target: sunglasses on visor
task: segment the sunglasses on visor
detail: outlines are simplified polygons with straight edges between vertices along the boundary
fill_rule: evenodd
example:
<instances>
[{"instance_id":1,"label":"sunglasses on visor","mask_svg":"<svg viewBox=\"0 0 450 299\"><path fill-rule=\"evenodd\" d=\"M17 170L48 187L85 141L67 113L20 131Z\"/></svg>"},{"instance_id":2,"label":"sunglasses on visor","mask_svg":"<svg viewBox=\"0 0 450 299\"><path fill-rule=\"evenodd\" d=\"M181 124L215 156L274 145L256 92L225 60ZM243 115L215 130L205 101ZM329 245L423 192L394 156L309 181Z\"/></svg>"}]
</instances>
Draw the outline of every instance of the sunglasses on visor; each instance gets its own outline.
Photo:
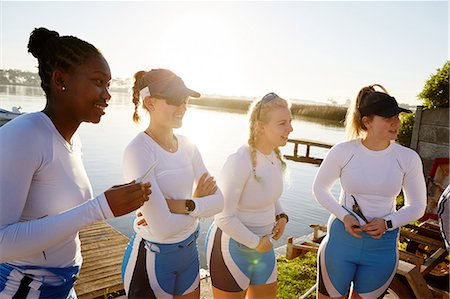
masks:
<instances>
[{"instance_id":1,"label":"sunglasses on visor","mask_svg":"<svg viewBox=\"0 0 450 299\"><path fill-rule=\"evenodd\" d=\"M265 104L268 103L274 99L279 97L276 93L272 92L267 94L260 100L260 104L258 108L257 115L257 120L260 120L261 107Z\"/></svg>"}]
</instances>

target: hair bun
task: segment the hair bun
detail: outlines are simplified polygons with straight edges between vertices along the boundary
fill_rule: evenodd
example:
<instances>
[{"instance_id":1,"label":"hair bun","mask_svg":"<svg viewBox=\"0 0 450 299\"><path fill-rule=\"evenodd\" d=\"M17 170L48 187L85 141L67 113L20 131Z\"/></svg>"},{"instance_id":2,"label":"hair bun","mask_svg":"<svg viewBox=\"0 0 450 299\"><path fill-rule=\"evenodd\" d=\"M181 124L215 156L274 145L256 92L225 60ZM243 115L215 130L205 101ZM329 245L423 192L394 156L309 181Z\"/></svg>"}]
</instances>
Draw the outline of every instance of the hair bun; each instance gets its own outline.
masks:
<instances>
[{"instance_id":1,"label":"hair bun","mask_svg":"<svg viewBox=\"0 0 450 299\"><path fill-rule=\"evenodd\" d=\"M38 59L42 57L47 53L46 49L50 40L58 38L59 36L58 32L49 30L45 28L41 27L39 28L35 28L30 35L28 46L28 50L34 57Z\"/></svg>"}]
</instances>

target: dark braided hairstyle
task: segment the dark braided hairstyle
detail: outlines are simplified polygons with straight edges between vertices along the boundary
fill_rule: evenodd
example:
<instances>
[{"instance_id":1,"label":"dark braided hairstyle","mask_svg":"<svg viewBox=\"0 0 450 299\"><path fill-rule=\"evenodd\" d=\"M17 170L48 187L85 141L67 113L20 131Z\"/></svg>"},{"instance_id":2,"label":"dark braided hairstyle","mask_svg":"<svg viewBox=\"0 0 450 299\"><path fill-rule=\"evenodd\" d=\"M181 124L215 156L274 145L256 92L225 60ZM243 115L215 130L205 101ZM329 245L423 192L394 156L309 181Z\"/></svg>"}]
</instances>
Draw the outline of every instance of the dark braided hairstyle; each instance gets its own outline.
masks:
<instances>
[{"instance_id":1,"label":"dark braided hairstyle","mask_svg":"<svg viewBox=\"0 0 450 299\"><path fill-rule=\"evenodd\" d=\"M53 72L58 69L67 72L73 71L75 67L84 64L88 58L102 55L99 50L89 43L73 36L61 36L55 31L51 31L42 27L40 28L35 28L30 35L28 46L28 52L38 59L38 65L39 75L41 79L41 86L48 97L50 93L50 85Z\"/></svg>"}]
</instances>

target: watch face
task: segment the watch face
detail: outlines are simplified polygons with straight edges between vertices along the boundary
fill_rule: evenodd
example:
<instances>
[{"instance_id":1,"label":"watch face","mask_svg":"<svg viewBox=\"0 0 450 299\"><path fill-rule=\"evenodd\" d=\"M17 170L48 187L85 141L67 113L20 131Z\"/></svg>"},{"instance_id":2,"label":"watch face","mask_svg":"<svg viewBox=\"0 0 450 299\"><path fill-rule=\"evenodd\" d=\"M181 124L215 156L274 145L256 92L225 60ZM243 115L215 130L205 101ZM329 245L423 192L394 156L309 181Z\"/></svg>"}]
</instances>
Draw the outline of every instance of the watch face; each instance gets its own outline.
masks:
<instances>
[{"instance_id":1,"label":"watch face","mask_svg":"<svg viewBox=\"0 0 450 299\"><path fill-rule=\"evenodd\" d=\"M192 212L195 208L195 202L191 200L187 200L186 203L186 209L188 212Z\"/></svg>"},{"instance_id":2,"label":"watch face","mask_svg":"<svg viewBox=\"0 0 450 299\"><path fill-rule=\"evenodd\" d=\"M392 222L393 221L389 220L385 223L387 223L387 226L389 229L393 227Z\"/></svg>"}]
</instances>

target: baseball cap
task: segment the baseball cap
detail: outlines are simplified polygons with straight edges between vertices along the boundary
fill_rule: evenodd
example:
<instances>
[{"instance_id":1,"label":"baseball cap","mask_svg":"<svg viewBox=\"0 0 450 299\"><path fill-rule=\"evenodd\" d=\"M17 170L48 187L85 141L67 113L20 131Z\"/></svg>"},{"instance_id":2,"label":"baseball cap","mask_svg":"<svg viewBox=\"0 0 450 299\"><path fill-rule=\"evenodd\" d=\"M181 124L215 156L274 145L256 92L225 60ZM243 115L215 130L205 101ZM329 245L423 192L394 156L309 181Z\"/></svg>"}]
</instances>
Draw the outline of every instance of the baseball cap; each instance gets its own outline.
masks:
<instances>
[{"instance_id":1,"label":"baseball cap","mask_svg":"<svg viewBox=\"0 0 450 299\"><path fill-rule=\"evenodd\" d=\"M376 115L384 117L391 117L398 114L402 112L406 113L410 113L413 111L398 106L398 104L395 98L385 93L376 91L370 93L362 98L360 103L359 110L362 116Z\"/></svg>"},{"instance_id":2,"label":"baseball cap","mask_svg":"<svg viewBox=\"0 0 450 299\"><path fill-rule=\"evenodd\" d=\"M200 93L197 92L186 87L182 79L175 74L171 71L166 69L153 69L146 73L143 77L146 83L146 85L140 92L141 97L149 96L166 100L168 104L177 106L181 104L186 97L200 97Z\"/></svg>"}]
</instances>

